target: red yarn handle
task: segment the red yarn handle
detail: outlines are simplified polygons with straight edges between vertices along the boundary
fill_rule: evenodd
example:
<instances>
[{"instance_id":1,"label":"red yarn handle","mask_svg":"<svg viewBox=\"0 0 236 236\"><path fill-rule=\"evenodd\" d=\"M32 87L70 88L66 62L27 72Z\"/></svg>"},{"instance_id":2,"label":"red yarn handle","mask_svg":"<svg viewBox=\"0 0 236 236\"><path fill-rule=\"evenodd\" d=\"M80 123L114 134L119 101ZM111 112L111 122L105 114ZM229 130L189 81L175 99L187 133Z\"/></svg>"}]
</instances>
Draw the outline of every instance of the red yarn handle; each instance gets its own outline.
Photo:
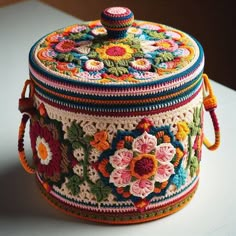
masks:
<instances>
[{"instance_id":1,"label":"red yarn handle","mask_svg":"<svg viewBox=\"0 0 236 236\"><path fill-rule=\"evenodd\" d=\"M29 165L27 160L26 157L24 149L24 137L26 124L30 117L28 114L23 114L20 125L18 135L18 151L19 159L22 165L26 172L31 173L29 174L33 174L35 173L35 169Z\"/></svg>"},{"instance_id":2,"label":"red yarn handle","mask_svg":"<svg viewBox=\"0 0 236 236\"><path fill-rule=\"evenodd\" d=\"M217 101L215 96L211 85L207 75L205 74L203 74L203 78L205 87L205 91L208 92L208 96L205 97L203 101L205 109L205 110L209 112L212 120L214 129L215 137L215 141L213 144L205 137L204 136L203 142L206 147L210 150L215 150L219 147L220 143L220 130L218 120L215 111L216 106L217 108Z\"/></svg>"},{"instance_id":3,"label":"red yarn handle","mask_svg":"<svg viewBox=\"0 0 236 236\"><path fill-rule=\"evenodd\" d=\"M21 94L21 98L19 100L19 109L22 114L23 112L23 114L19 128L18 133L18 151L19 159L25 171L31 174L35 173L35 169L29 165L26 156L24 148L24 140L25 128L27 123L31 116L34 112L34 108L33 103L34 103L33 99L34 91L34 86L32 81L30 80L26 80L26 81ZM29 97L25 97L25 92L26 94L27 87L29 87Z\"/></svg>"}]
</instances>

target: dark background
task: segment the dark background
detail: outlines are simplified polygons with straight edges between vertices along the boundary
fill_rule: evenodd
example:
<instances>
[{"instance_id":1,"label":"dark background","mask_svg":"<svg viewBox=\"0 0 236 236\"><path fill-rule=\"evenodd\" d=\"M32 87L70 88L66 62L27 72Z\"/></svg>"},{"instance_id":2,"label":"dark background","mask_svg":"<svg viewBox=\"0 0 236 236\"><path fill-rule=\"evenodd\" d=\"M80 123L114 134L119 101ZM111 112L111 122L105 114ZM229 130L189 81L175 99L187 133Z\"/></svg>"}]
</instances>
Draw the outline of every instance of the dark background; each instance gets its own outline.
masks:
<instances>
[{"instance_id":1,"label":"dark background","mask_svg":"<svg viewBox=\"0 0 236 236\"><path fill-rule=\"evenodd\" d=\"M234 53L236 45L235 38L233 35L233 30L235 26L233 28L233 3L229 0L145 0L41 0L41 1L83 20L92 20L99 19L101 11L106 7L115 6L125 6L131 9L134 13L136 19L156 22L168 25L188 33L196 38L203 46L205 53L205 71L211 79L236 90L236 81L233 77L234 60ZM1 5L1 1L6 3L13 2L17 2L17 0L0 0L0 7Z\"/></svg>"}]
</instances>

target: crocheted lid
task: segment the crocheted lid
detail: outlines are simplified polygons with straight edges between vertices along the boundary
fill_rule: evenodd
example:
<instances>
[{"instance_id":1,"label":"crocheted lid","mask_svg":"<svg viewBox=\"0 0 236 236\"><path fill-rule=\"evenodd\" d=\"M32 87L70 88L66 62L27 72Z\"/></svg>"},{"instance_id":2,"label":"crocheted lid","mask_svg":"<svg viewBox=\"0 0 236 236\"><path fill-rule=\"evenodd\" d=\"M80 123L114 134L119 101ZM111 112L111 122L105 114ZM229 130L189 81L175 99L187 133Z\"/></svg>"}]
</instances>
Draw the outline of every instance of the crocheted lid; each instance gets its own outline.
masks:
<instances>
[{"instance_id":1,"label":"crocheted lid","mask_svg":"<svg viewBox=\"0 0 236 236\"><path fill-rule=\"evenodd\" d=\"M61 79L65 82L85 82L91 84L123 84L150 83L168 78L172 78L180 73L197 66L202 60L203 55L199 44L192 38L183 32L161 24L139 21L133 21L133 14L129 9L122 7L113 7L104 10L101 16L101 20L89 22L80 25L76 24L56 31L42 38L32 49L30 55L30 63L33 68L45 73L50 77Z\"/></svg>"},{"instance_id":2,"label":"crocheted lid","mask_svg":"<svg viewBox=\"0 0 236 236\"><path fill-rule=\"evenodd\" d=\"M181 94L186 97L186 88L182 85L184 84L193 90L196 86L191 85L190 81L194 82L194 78L202 72L204 64L204 58L203 51L199 43L190 36L181 31L162 24L134 20L134 15L130 10L124 7L112 7L104 10L101 15L101 20L87 22L80 25L76 24L53 32L40 39L32 48L29 56L30 74L36 85L36 92L42 96L54 101L59 99L61 104L69 99L70 106L78 105L77 100L80 97L99 100L102 97L116 97L122 100L137 96L141 99L148 96L156 96L157 93L161 93L181 89ZM87 104L95 104L91 100ZM74 105L70 104L74 101Z\"/></svg>"}]
</instances>

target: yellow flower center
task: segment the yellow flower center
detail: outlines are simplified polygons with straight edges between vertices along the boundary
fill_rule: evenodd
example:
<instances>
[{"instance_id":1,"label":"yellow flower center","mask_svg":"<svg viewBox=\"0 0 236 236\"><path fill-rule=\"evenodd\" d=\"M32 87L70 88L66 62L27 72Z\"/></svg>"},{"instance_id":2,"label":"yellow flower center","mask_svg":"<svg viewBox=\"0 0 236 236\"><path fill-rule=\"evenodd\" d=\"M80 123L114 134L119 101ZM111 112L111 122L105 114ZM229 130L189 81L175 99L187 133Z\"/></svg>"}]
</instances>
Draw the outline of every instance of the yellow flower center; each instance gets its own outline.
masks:
<instances>
[{"instance_id":1,"label":"yellow flower center","mask_svg":"<svg viewBox=\"0 0 236 236\"><path fill-rule=\"evenodd\" d=\"M141 66L146 65L146 61L141 59L140 59L136 61L136 64Z\"/></svg>"},{"instance_id":2,"label":"yellow flower center","mask_svg":"<svg viewBox=\"0 0 236 236\"><path fill-rule=\"evenodd\" d=\"M164 48L169 48L171 45L167 42L162 42L157 44L159 45L157 46L160 46Z\"/></svg>"},{"instance_id":3,"label":"yellow flower center","mask_svg":"<svg viewBox=\"0 0 236 236\"><path fill-rule=\"evenodd\" d=\"M97 61L96 61L92 61L91 64L93 66L97 66L101 63Z\"/></svg>"}]
</instances>

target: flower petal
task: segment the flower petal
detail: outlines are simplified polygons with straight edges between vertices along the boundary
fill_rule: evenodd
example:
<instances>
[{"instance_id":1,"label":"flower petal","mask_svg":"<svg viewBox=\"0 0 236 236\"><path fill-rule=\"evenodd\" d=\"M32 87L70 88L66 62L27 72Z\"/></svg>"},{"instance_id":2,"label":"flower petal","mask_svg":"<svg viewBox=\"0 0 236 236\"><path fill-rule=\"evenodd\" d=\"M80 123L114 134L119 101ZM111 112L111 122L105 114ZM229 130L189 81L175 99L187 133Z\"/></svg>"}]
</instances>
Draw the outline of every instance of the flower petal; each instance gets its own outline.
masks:
<instances>
[{"instance_id":1,"label":"flower petal","mask_svg":"<svg viewBox=\"0 0 236 236\"><path fill-rule=\"evenodd\" d=\"M131 161L133 157L133 152L128 150L129 149L121 149L117 150L113 156L111 156L109 161L113 167L119 169L123 169L128 166Z\"/></svg>"},{"instance_id":2,"label":"flower petal","mask_svg":"<svg viewBox=\"0 0 236 236\"><path fill-rule=\"evenodd\" d=\"M174 147L171 143L163 143L159 145L158 145L156 149L156 156L159 162L160 160L163 164L163 162L167 162L171 161L173 157L174 157L176 153L176 149Z\"/></svg>"},{"instance_id":3,"label":"flower petal","mask_svg":"<svg viewBox=\"0 0 236 236\"><path fill-rule=\"evenodd\" d=\"M171 175L175 173L173 164L169 163L164 163L166 164L160 164L157 169L157 174L155 176L155 180L158 182L163 182L167 181L170 177Z\"/></svg>"},{"instance_id":4,"label":"flower petal","mask_svg":"<svg viewBox=\"0 0 236 236\"><path fill-rule=\"evenodd\" d=\"M134 138L133 147L133 151L136 151L142 153L148 153L152 151L152 150L156 148L157 142L156 137L152 135L149 134L145 131L143 134L135 139Z\"/></svg>"},{"instance_id":5,"label":"flower petal","mask_svg":"<svg viewBox=\"0 0 236 236\"><path fill-rule=\"evenodd\" d=\"M90 51L90 48L86 46L80 46L73 49L73 51L75 51L79 53L87 55Z\"/></svg>"},{"instance_id":6,"label":"flower petal","mask_svg":"<svg viewBox=\"0 0 236 236\"><path fill-rule=\"evenodd\" d=\"M130 193L135 196L139 197L144 198L150 194L154 189L154 182L149 180L150 179L139 179L132 183L131 182L130 189Z\"/></svg>"},{"instance_id":7,"label":"flower petal","mask_svg":"<svg viewBox=\"0 0 236 236\"><path fill-rule=\"evenodd\" d=\"M124 187L130 184L131 178L131 172L129 170L123 169L116 169L114 170L113 170L110 176L110 180L108 181L111 183L115 183L113 184L117 187Z\"/></svg>"}]
</instances>

